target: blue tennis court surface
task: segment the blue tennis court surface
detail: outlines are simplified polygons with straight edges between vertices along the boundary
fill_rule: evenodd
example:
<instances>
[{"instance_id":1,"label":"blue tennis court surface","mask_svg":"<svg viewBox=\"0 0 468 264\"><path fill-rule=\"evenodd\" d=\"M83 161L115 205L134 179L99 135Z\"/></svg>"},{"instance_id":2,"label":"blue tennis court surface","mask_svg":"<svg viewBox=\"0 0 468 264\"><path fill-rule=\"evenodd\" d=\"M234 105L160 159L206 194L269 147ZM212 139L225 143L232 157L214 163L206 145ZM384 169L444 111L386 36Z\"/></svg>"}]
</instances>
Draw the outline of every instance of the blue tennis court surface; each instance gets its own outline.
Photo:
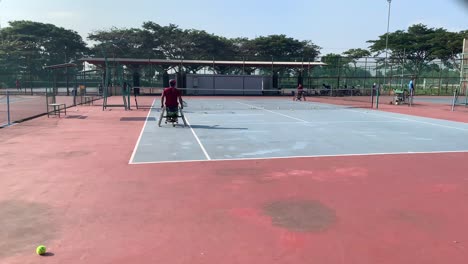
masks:
<instances>
[{"instance_id":1,"label":"blue tennis court surface","mask_svg":"<svg viewBox=\"0 0 468 264\"><path fill-rule=\"evenodd\" d=\"M468 124L357 108L349 108L311 102L294 102L287 98L247 99L233 98L223 99L205 99L199 98L187 100L188 105L185 109L185 115L190 125L185 128L181 126L173 127L163 122L161 127L158 127L159 109L151 109L130 161L131 164L179 161L225 160L268 158L380 154L448 152L461 152L468 151Z\"/></svg>"}]
</instances>

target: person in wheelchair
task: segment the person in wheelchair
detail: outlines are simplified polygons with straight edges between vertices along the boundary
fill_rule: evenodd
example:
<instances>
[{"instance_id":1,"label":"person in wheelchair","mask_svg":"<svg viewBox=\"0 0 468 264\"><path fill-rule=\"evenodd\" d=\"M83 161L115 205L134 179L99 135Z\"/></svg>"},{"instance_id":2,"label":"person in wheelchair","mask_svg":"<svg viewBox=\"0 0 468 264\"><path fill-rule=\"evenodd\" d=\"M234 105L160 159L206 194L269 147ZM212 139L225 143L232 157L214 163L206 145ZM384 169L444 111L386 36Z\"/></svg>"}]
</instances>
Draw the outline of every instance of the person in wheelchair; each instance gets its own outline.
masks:
<instances>
[{"instance_id":1,"label":"person in wheelchair","mask_svg":"<svg viewBox=\"0 0 468 264\"><path fill-rule=\"evenodd\" d=\"M304 99L305 102L306 100L305 94L302 84L299 84L297 89L297 93L295 97L294 96L293 100L297 101L301 101L299 100Z\"/></svg>"},{"instance_id":2,"label":"person in wheelchair","mask_svg":"<svg viewBox=\"0 0 468 264\"><path fill-rule=\"evenodd\" d=\"M161 108L167 107L166 108L166 114L167 122L173 122L171 123L177 122L179 109L178 102L180 105L180 109L183 109L183 102L182 98L181 93L175 86L176 86L176 80L172 79L169 82L170 87L165 88L162 94L161 99Z\"/></svg>"}]
</instances>

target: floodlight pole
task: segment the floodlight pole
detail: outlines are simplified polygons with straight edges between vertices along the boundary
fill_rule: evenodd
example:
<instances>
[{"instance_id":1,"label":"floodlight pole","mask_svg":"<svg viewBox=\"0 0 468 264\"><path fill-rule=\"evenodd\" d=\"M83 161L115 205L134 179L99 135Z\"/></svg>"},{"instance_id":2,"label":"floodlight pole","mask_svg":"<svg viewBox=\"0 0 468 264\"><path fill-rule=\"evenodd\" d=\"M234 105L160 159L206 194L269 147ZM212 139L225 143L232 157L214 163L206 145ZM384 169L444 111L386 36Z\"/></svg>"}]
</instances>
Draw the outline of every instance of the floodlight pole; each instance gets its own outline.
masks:
<instances>
[{"instance_id":1,"label":"floodlight pole","mask_svg":"<svg viewBox=\"0 0 468 264\"><path fill-rule=\"evenodd\" d=\"M0 34L2 29L1 22L1 16L0 18ZM3 38L1 34L0 35L1 39L1 43L0 44L4 45L3 44ZM1 0L0 0L0 4L1 2Z\"/></svg>"},{"instance_id":2,"label":"floodlight pole","mask_svg":"<svg viewBox=\"0 0 468 264\"><path fill-rule=\"evenodd\" d=\"M390 23L391 5L391 1L393 0L387 0L388 4L388 20L387 25L386 42L386 46L385 51L386 49L385 67L385 78L387 75L387 69L388 51L388 47L389 31Z\"/></svg>"},{"instance_id":3,"label":"floodlight pole","mask_svg":"<svg viewBox=\"0 0 468 264\"><path fill-rule=\"evenodd\" d=\"M390 24L391 6L391 1L393 0L387 0L388 4L388 18L387 25L386 42L386 46L385 51L386 55L385 60L384 79L384 87L385 85L387 76L388 52L388 46L389 30ZM376 106L378 109L378 102Z\"/></svg>"},{"instance_id":4,"label":"floodlight pole","mask_svg":"<svg viewBox=\"0 0 468 264\"><path fill-rule=\"evenodd\" d=\"M1 16L0 19L0 32L2 28L1 27ZM0 4L1 2L1 0L0 0Z\"/></svg>"}]
</instances>

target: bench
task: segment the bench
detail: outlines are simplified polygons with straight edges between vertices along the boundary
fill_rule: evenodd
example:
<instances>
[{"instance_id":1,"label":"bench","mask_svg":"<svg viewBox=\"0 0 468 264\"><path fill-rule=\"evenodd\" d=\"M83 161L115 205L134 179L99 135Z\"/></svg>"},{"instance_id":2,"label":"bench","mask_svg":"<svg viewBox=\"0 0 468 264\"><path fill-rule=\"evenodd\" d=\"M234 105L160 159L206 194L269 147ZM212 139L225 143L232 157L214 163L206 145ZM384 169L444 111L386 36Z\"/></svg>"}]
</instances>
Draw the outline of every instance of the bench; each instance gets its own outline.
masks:
<instances>
[{"instance_id":1,"label":"bench","mask_svg":"<svg viewBox=\"0 0 468 264\"><path fill-rule=\"evenodd\" d=\"M49 111L49 108L47 113L49 118L50 115L58 115L60 117L61 112L63 111L66 116L66 104L62 103L52 103L48 105L48 106L53 108L54 109L52 111Z\"/></svg>"}]
</instances>

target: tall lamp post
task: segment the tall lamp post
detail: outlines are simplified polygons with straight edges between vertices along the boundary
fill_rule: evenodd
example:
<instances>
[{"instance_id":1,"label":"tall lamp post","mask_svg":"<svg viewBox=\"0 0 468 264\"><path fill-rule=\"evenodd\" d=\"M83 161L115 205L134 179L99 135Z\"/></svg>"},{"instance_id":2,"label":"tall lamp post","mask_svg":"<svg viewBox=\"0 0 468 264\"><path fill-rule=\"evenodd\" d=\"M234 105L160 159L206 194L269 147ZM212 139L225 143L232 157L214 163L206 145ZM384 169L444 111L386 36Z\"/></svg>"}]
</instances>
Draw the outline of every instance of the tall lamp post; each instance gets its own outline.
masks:
<instances>
[{"instance_id":1,"label":"tall lamp post","mask_svg":"<svg viewBox=\"0 0 468 264\"><path fill-rule=\"evenodd\" d=\"M0 19L0 33L2 29L1 23L2 21L1 20L1 16ZM3 43L3 37L1 37L1 43L2 45ZM0 4L1 2L3 0L0 0ZM1 33L0 35L1 36Z\"/></svg>"},{"instance_id":2,"label":"tall lamp post","mask_svg":"<svg viewBox=\"0 0 468 264\"><path fill-rule=\"evenodd\" d=\"M386 42L386 46L385 51L386 49L385 66L385 78L387 77L387 73L388 49L389 30L390 24L390 19L391 5L391 1L393 0L387 0L388 4L388 20L387 25Z\"/></svg>"},{"instance_id":3,"label":"tall lamp post","mask_svg":"<svg viewBox=\"0 0 468 264\"><path fill-rule=\"evenodd\" d=\"M387 0L388 4L388 13L387 30L386 37L385 60L384 80L384 85L385 87L387 77L388 57L388 43L389 33L390 21L391 3L392 0ZM378 108L379 100L379 95L380 89L378 88L377 100L376 104L376 108Z\"/></svg>"},{"instance_id":4,"label":"tall lamp post","mask_svg":"<svg viewBox=\"0 0 468 264\"><path fill-rule=\"evenodd\" d=\"M0 31L1 29L1 16L0 18ZM1 0L0 0L0 4L1 2Z\"/></svg>"}]
</instances>

